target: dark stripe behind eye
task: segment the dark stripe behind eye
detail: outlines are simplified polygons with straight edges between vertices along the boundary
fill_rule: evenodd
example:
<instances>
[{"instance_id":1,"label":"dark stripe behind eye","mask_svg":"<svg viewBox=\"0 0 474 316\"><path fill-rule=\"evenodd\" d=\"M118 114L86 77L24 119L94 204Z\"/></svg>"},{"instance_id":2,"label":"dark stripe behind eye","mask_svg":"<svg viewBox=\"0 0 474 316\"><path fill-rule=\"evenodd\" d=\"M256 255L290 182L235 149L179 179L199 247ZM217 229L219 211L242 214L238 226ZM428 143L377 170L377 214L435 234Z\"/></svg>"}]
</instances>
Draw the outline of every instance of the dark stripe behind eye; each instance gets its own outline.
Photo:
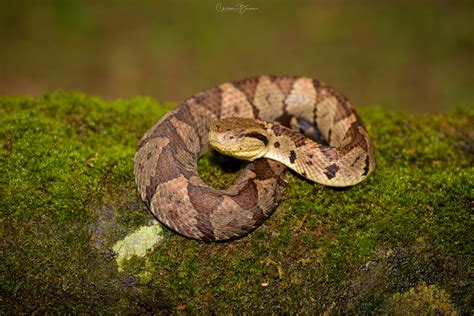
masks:
<instances>
[{"instance_id":1,"label":"dark stripe behind eye","mask_svg":"<svg viewBox=\"0 0 474 316\"><path fill-rule=\"evenodd\" d=\"M268 143L268 138L263 135L259 133L255 132L249 132L251 133L247 133L243 134L243 136L255 138L261 140L266 146Z\"/></svg>"}]
</instances>

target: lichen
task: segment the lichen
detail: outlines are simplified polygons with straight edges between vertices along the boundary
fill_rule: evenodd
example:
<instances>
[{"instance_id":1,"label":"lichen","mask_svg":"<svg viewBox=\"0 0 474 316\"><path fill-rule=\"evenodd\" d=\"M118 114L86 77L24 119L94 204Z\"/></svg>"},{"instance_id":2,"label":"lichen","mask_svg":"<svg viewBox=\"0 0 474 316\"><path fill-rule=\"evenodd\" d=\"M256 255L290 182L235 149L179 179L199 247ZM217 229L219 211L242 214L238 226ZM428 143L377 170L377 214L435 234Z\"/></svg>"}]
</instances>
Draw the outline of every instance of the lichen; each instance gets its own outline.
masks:
<instances>
[{"instance_id":1,"label":"lichen","mask_svg":"<svg viewBox=\"0 0 474 316\"><path fill-rule=\"evenodd\" d=\"M134 256L140 257L144 257L148 251L153 249L157 242L159 242L162 238L162 227L157 223L150 226L144 226L126 236L123 240L119 240L112 248L117 255L116 260L118 265L118 269L120 272L123 271L123 265L124 261L128 260Z\"/></svg>"},{"instance_id":2,"label":"lichen","mask_svg":"<svg viewBox=\"0 0 474 316\"><path fill-rule=\"evenodd\" d=\"M414 115L375 108L358 108L376 147L377 169L367 180L351 188L333 189L311 183L294 174L290 174L288 186L276 212L258 229L241 239L226 243L206 243L187 239L163 228L162 239L142 257L134 255L123 261L118 272L113 245L154 219L141 200L134 183L133 159L137 144L144 132L174 105L158 103L148 98L137 98L108 102L79 93L54 92L38 98L0 97L0 164L2 260L0 267L0 289L3 313L167 313L181 311L192 313L334 313L380 313L389 302L408 300L419 284L427 284L428 291L443 290L452 306L461 313L469 313L473 302L471 276L465 267L472 266L472 210L474 198L473 141L474 111L470 108L444 115ZM213 186L223 188L233 180L243 165L212 152L198 162L200 175Z\"/></svg>"}]
</instances>

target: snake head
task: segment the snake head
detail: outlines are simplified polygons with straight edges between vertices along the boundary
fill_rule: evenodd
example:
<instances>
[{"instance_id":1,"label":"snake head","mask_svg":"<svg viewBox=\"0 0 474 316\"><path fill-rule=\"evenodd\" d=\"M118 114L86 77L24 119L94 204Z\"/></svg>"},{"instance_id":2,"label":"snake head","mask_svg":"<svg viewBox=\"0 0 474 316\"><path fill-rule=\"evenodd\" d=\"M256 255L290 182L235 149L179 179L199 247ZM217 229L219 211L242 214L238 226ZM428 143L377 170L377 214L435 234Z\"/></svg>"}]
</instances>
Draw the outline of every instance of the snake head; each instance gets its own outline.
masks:
<instances>
[{"instance_id":1,"label":"snake head","mask_svg":"<svg viewBox=\"0 0 474 316\"><path fill-rule=\"evenodd\" d=\"M214 149L223 154L244 160L252 161L259 158L263 157L266 153L268 149L268 134L264 126L263 122L254 119L244 118L239 118L235 117L216 120L212 122L210 128L208 136L209 143Z\"/></svg>"}]
</instances>

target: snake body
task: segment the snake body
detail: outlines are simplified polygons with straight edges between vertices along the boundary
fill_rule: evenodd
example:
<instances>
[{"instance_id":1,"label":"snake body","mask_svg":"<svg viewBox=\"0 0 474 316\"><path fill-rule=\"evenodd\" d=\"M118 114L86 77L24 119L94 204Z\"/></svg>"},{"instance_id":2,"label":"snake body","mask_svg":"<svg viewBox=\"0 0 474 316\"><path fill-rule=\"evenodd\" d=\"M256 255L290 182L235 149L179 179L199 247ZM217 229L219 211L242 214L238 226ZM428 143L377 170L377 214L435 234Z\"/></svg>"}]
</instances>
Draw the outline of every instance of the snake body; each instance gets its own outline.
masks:
<instances>
[{"instance_id":1,"label":"snake body","mask_svg":"<svg viewBox=\"0 0 474 316\"><path fill-rule=\"evenodd\" d=\"M366 178L375 167L373 149L367 133L359 117L348 100L333 88L317 80L305 77L281 76L260 76L223 84L190 97L160 119L141 139L135 156L134 171L139 193L152 213L164 224L184 236L202 240L225 240L237 238L251 231L262 223L273 211L277 205L286 182L286 165L310 180L332 186L347 186L355 184ZM259 159L251 163L244 169L236 182L226 190L213 189L200 178L197 171L197 159L209 150L208 137L211 124L214 132L223 132L222 139L247 138L251 144L261 142L266 146L264 157L271 159ZM230 119L235 117L247 119ZM230 129L234 133L229 136ZM283 126L291 127L294 131Z\"/></svg>"}]
</instances>

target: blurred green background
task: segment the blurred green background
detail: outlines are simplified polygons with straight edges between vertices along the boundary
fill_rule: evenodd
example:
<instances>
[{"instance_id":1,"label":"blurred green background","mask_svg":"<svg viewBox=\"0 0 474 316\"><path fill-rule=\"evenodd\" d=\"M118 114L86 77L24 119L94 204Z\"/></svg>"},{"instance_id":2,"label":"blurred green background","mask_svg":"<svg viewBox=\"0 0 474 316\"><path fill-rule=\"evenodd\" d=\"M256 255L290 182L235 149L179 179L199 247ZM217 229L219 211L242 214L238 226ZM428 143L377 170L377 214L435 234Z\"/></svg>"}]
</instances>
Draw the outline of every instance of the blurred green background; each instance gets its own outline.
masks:
<instances>
[{"instance_id":1,"label":"blurred green background","mask_svg":"<svg viewBox=\"0 0 474 316\"><path fill-rule=\"evenodd\" d=\"M109 99L143 95L151 96L161 101L180 101L197 92L223 82L259 74L291 74L315 77L335 86L357 105L373 105L416 112L445 112L461 106L472 106L474 99L474 34L474 1L237 1L208 0L204 1L86 1L34 0L28 1L0 0L0 95L39 95L46 90L79 90ZM233 9L238 2L256 10L218 12L216 6Z\"/></svg>"}]
</instances>

